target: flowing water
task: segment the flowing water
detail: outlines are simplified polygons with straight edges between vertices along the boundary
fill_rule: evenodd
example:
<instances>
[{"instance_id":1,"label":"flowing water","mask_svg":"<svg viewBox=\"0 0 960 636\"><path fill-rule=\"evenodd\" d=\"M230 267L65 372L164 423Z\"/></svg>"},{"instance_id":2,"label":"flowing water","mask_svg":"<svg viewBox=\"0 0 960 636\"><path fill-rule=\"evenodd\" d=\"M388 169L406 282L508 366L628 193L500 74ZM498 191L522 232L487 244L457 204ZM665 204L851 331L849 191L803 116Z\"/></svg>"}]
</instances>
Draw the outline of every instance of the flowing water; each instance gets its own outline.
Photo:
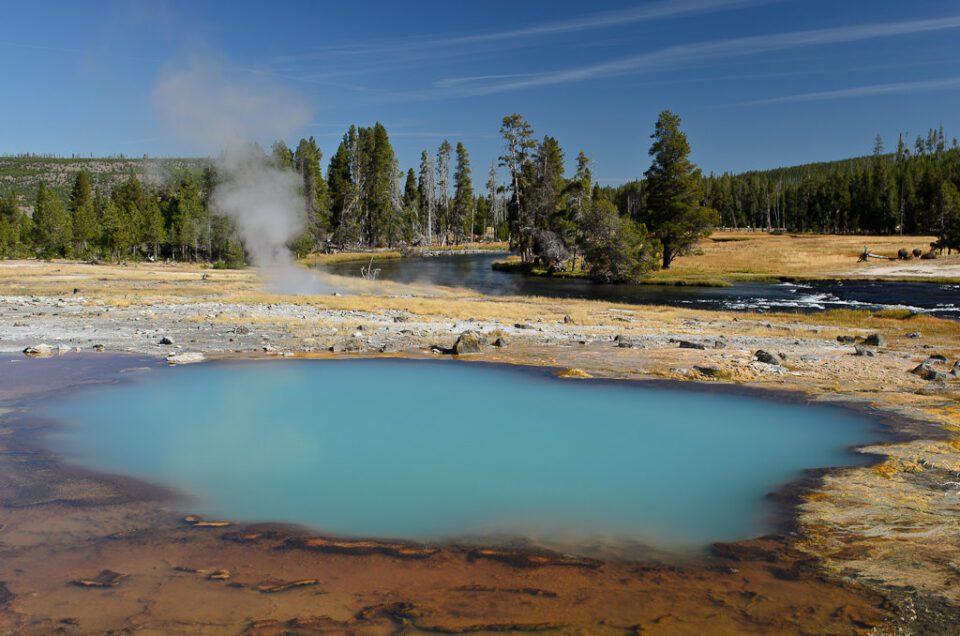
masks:
<instances>
[{"instance_id":1,"label":"flowing water","mask_svg":"<svg viewBox=\"0 0 960 636\"><path fill-rule=\"evenodd\" d=\"M136 476L188 494L181 511L236 520L296 522L326 534L421 540L503 541L519 538L576 552L612 546L621 551L644 545L667 550L698 549L713 541L742 539L773 529L776 511L764 496L800 476L805 468L861 464L866 459L848 449L878 436L874 421L838 407L793 404L719 392L620 382L554 379L548 372L473 363L392 360L304 361L214 363L154 371L116 385L79 391L50 409L64 424L54 443L72 461L91 468Z\"/></svg>"},{"instance_id":2,"label":"flowing water","mask_svg":"<svg viewBox=\"0 0 960 636\"><path fill-rule=\"evenodd\" d=\"M373 266L380 269L380 278L406 283L416 282L468 288L490 295L528 295L552 297L593 299L638 304L674 305L705 309L760 311L816 311L841 308L881 309L888 308L907 308L919 313L930 313L941 317L960 318L960 285L882 281L821 281L802 283L738 283L730 287L691 287L648 285L602 285L583 280L525 276L493 270L490 264L505 257L504 253L428 257L377 260ZM324 270L338 275L359 276L361 267L368 263L344 262L319 266Z\"/></svg>"}]
</instances>

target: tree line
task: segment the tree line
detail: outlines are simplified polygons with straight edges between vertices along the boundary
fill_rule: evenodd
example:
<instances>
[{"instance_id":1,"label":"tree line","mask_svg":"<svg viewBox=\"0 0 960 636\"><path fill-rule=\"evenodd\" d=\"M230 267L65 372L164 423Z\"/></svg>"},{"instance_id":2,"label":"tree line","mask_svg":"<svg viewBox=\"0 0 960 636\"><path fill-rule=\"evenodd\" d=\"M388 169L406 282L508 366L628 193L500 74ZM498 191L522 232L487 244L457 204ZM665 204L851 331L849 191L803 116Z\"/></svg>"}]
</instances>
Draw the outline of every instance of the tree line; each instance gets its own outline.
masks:
<instances>
[{"instance_id":1,"label":"tree line","mask_svg":"<svg viewBox=\"0 0 960 636\"><path fill-rule=\"evenodd\" d=\"M886 153L878 137L872 157L764 171L704 176L689 159L690 146L677 115L665 110L656 123L649 152L652 161L643 178L617 187L601 187L594 182L589 157L579 151L574 175L565 174L565 152L553 136L536 137L531 125L517 113L502 118L503 153L489 168L484 187L477 193L467 147L443 140L435 153L423 150L418 167L401 170L385 126L349 127L323 170L323 155L314 138L301 139L293 150L280 140L263 157L298 174L303 202L303 231L289 243L298 257L317 250L409 245L443 245L479 240L505 240L526 265L586 275L601 281L632 281L654 268L666 267L716 226L736 228L778 228L800 232L935 233L953 247L960 247L960 152L955 141L948 147L941 127L907 147L902 137L895 153ZM109 192L91 186L89 173L78 171L66 199L41 181L30 201L8 192L0 197L0 257L51 257L200 260L236 267L245 263L243 245L232 222L213 207L210 197L218 178L214 163L173 171L160 182L146 182L133 172Z\"/></svg>"},{"instance_id":2,"label":"tree line","mask_svg":"<svg viewBox=\"0 0 960 636\"><path fill-rule=\"evenodd\" d=\"M916 138L911 148L901 133L895 152L885 152L883 138L876 136L872 155L852 159L737 174L710 175L704 179L703 204L718 210L718 225L727 228L781 229L792 232L893 234L932 234L956 246L958 191L960 187L960 149L955 138L948 147L945 133L941 127ZM611 190L610 195L615 198L622 213L629 216L644 215L644 181L635 181Z\"/></svg>"}]
</instances>

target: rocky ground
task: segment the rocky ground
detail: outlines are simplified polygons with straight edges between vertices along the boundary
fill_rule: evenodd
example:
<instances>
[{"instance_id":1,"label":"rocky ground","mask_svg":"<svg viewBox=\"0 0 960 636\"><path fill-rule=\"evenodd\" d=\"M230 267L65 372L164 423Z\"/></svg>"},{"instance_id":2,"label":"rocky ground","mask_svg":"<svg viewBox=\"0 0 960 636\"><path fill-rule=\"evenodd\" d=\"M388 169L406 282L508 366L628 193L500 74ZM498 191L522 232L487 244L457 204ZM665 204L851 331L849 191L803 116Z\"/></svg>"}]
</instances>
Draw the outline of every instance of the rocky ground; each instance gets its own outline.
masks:
<instances>
[{"instance_id":1,"label":"rocky ground","mask_svg":"<svg viewBox=\"0 0 960 636\"><path fill-rule=\"evenodd\" d=\"M0 350L17 356L25 348L46 344L40 355L74 355L77 350L176 356L173 361L233 355L304 356L392 355L445 357L558 367L571 377L659 378L783 391L803 399L852 402L886 420L899 440L862 450L882 456L875 465L829 472L802 494L796 509L795 532L780 549L740 547L733 551L756 576L769 576L770 562L804 562L803 587L784 594L810 595L805 606L829 603L813 583L822 580L863 590L848 608L806 610L820 622L801 628L783 618L791 613L781 606L775 623L732 622L721 631L824 631L827 624L837 634L877 628L879 633L947 633L960 623L960 386L955 365L960 357L960 323L925 317L879 316L848 312L801 316L742 314L528 298L488 298L467 292L345 282L341 292L316 296L280 296L261 292L254 274L149 266L122 268L58 264L0 265ZM64 510L11 514L8 506L0 539L9 547L9 530L47 521ZM470 626L438 618L453 610L448 596L422 590L419 603L434 607L434 624ZM722 615L750 612L706 583L702 593L715 595L714 609ZM486 587L516 588L531 576L490 572ZM564 617L561 624L585 626L610 609L584 601L592 611ZM381 608L375 611L385 625L430 623L426 618L398 617ZM587 598L614 580L592 589L596 578L563 578ZM707 576L700 570L656 574L663 582ZM411 572L385 559L376 565L401 578ZM687 607L664 612L681 622L695 613ZM550 629L552 616L535 602L543 629ZM643 615L647 631L657 633L656 616ZM444 552L443 561L460 563L463 556ZM606 565L604 573L624 577L618 566ZM650 594L652 588L639 585L632 594ZM864 619L865 606L881 612ZM133 520L146 512L122 511ZM11 595L23 591L8 580ZM469 575L454 586L472 585ZM262 625L283 632L282 623ZM484 614L471 604L477 621Z\"/></svg>"}]
</instances>

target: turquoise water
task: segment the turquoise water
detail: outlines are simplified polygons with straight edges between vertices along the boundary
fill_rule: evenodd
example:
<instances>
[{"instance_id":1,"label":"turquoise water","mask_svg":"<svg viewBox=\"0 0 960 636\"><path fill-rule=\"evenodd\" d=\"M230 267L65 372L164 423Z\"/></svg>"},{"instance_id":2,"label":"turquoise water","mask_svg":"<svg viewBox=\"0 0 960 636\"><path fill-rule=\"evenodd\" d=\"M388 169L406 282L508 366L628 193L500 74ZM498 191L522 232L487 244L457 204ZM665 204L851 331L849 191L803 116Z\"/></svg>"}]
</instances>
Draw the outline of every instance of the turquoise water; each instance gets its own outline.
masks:
<instances>
[{"instance_id":1,"label":"turquoise water","mask_svg":"<svg viewBox=\"0 0 960 636\"><path fill-rule=\"evenodd\" d=\"M189 494L182 510L231 520L296 522L333 535L430 540L491 540L520 537L554 547L646 545L662 549L699 548L712 541L742 539L771 529L773 508L763 497L808 468L863 463L848 447L876 436L870 420L837 408L789 404L715 392L636 386L623 383L556 379L543 373L470 363L390 360L304 361L211 363L154 371L132 382L77 393L54 408L54 415L68 424L56 442L71 460L88 467L137 476Z\"/></svg>"}]
</instances>

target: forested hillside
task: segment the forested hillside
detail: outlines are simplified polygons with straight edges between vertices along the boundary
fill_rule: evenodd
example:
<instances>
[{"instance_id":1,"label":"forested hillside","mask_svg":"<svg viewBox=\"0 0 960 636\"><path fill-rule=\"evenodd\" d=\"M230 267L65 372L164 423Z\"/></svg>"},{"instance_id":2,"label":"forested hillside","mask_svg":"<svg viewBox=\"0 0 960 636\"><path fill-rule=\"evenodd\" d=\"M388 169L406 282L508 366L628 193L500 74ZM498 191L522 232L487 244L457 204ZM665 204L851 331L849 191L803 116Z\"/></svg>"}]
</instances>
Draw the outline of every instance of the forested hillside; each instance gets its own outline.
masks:
<instances>
[{"instance_id":1,"label":"forested hillside","mask_svg":"<svg viewBox=\"0 0 960 636\"><path fill-rule=\"evenodd\" d=\"M891 233L944 235L960 186L960 149L955 138L949 144L941 127L917 138L910 146L902 135L894 152L886 152L881 137L875 138L873 155L856 158L738 174L711 175L704 179L704 204L719 211L719 226L733 228L780 228L796 232L846 233ZM637 180L612 191L623 214L642 216L644 212L644 184Z\"/></svg>"},{"instance_id":2,"label":"forested hillside","mask_svg":"<svg viewBox=\"0 0 960 636\"><path fill-rule=\"evenodd\" d=\"M82 170L87 172L91 185L109 191L124 181L132 172L144 179L159 178L165 174L184 169L200 167L209 160L190 158L137 158L115 157L99 158L59 157L27 154L14 156L0 156L0 192L6 193L11 189L22 197L33 197L40 180L63 196L67 195L77 173Z\"/></svg>"}]
</instances>

